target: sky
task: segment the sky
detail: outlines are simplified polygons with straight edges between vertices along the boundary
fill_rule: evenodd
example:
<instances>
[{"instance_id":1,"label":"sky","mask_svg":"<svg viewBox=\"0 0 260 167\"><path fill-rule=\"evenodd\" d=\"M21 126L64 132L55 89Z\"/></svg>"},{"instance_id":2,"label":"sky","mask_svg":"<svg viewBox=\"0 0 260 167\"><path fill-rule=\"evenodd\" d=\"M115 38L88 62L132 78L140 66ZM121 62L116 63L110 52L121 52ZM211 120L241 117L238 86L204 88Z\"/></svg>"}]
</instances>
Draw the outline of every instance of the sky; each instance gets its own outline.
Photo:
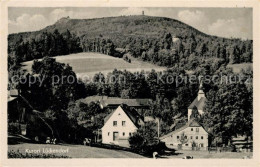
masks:
<instances>
[{"instance_id":1,"label":"sky","mask_svg":"<svg viewBox=\"0 0 260 167\"><path fill-rule=\"evenodd\" d=\"M8 7L8 26L9 34L13 33L39 30L47 26L55 23L60 18L69 16L71 18L84 19L106 17L128 15L140 15L144 10L145 15L154 16L159 16L171 18L179 20L194 27L195 28L207 34L230 38L252 39L253 34L252 23L253 20L252 15L252 8L179 8L135 8L129 7L131 8L123 7L125 8L114 7L110 8L106 7L99 8L91 7L84 8L74 7L57 8L49 7Z\"/></svg>"}]
</instances>

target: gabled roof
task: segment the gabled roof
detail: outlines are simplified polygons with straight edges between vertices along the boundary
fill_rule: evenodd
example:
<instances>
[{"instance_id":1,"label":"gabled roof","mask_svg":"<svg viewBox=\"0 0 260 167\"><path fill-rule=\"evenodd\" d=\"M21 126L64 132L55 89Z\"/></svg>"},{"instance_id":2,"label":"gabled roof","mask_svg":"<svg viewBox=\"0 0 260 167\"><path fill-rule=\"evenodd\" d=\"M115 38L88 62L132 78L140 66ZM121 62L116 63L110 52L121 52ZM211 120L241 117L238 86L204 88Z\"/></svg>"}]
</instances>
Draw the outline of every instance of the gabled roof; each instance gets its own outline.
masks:
<instances>
[{"instance_id":1,"label":"gabled roof","mask_svg":"<svg viewBox=\"0 0 260 167\"><path fill-rule=\"evenodd\" d=\"M102 99L101 102L101 103L104 107L109 106L115 106L123 104L125 104L129 106L136 107L145 106L149 106L149 103L150 99L128 99L116 98L112 98L110 97L106 99Z\"/></svg>"},{"instance_id":2,"label":"gabled roof","mask_svg":"<svg viewBox=\"0 0 260 167\"><path fill-rule=\"evenodd\" d=\"M196 106L198 110L203 110L204 106L205 106L206 98L207 97L201 97L199 101L198 98L199 97L196 97L193 102L192 102L188 108L189 109L193 109L194 106Z\"/></svg>"},{"instance_id":3,"label":"gabled roof","mask_svg":"<svg viewBox=\"0 0 260 167\"><path fill-rule=\"evenodd\" d=\"M18 97L19 94L17 89L13 89L9 91L10 96L13 97Z\"/></svg>"},{"instance_id":4,"label":"gabled roof","mask_svg":"<svg viewBox=\"0 0 260 167\"><path fill-rule=\"evenodd\" d=\"M19 95L19 93L17 89L11 89L13 90L9 90L8 93L8 102L10 102L16 99L17 99L17 98Z\"/></svg>"},{"instance_id":5,"label":"gabled roof","mask_svg":"<svg viewBox=\"0 0 260 167\"><path fill-rule=\"evenodd\" d=\"M97 102L101 100L106 99L109 97L107 96L91 96L87 97L84 99L79 100L84 103Z\"/></svg>"},{"instance_id":6,"label":"gabled roof","mask_svg":"<svg viewBox=\"0 0 260 167\"><path fill-rule=\"evenodd\" d=\"M122 104L119 106L117 106L122 108L122 109L133 123L134 123L135 126L138 127L140 126L140 122L139 122L140 120L143 124L144 121L142 117L135 109L131 108L128 106L124 104ZM114 113L117 109L115 109L115 110L110 113L110 114L106 116L104 120L104 125Z\"/></svg>"},{"instance_id":7,"label":"gabled roof","mask_svg":"<svg viewBox=\"0 0 260 167\"><path fill-rule=\"evenodd\" d=\"M161 137L160 136L160 140L165 139L167 137L171 136L171 135L181 131L189 127L201 127L208 133L203 127L203 126L194 119L192 119L189 121L183 126L178 129L175 130Z\"/></svg>"},{"instance_id":8,"label":"gabled roof","mask_svg":"<svg viewBox=\"0 0 260 167\"><path fill-rule=\"evenodd\" d=\"M81 102L86 103L95 102L99 101L100 103L103 107L112 106L118 106L122 104L125 104L129 106L134 107L149 106L149 101L151 101L151 99L125 99L117 97L99 96L90 96L84 99L81 99Z\"/></svg>"},{"instance_id":9,"label":"gabled roof","mask_svg":"<svg viewBox=\"0 0 260 167\"><path fill-rule=\"evenodd\" d=\"M155 120L156 119L151 116L145 116L144 118L144 122L148 122L155 121Z\"/></svg>"}]
</instances>

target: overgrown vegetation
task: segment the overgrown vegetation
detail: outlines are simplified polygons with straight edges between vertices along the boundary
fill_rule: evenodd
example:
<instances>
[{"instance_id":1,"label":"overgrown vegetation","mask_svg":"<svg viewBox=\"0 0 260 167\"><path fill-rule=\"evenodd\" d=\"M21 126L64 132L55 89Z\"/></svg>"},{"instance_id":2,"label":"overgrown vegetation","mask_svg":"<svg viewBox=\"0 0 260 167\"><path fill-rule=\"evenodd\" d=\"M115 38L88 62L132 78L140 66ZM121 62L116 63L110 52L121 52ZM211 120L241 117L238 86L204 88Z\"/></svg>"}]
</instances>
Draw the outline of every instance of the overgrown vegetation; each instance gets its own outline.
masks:
<instances>
[{"instance_id":1,"label":"overgrown vegetation","mask_svg":"<svg viewBox=\"0 0 260 167\"><path fill-rule=\"evenodd\" d=\"M22 153L18 151L20 150L16 151L13 150L9 151L8 152L8 158L16 158L20 159L25 158L41 158L45 159L50 158L70 158L70 157L63 155L48 154L40 153L41 154L37 153L38 154L34 153Z\"/></svg>"},{"instance_id":2,"label":"overgrown vegetation","mask_svg":"<svg viewBox=\"0 0 260 167\"><path fill-rule=\"evenodd\" d=\"M152 156L152 153L156 151L157 152L160 154L163 154L166 148L164 144L160 142L157 135L156 124L153 122L149 122L137 130L137 132L133 134L134 135L129 138L129 143L132 150L138 153L141 153L150 156Z\"/></svg>"}]
</instances>

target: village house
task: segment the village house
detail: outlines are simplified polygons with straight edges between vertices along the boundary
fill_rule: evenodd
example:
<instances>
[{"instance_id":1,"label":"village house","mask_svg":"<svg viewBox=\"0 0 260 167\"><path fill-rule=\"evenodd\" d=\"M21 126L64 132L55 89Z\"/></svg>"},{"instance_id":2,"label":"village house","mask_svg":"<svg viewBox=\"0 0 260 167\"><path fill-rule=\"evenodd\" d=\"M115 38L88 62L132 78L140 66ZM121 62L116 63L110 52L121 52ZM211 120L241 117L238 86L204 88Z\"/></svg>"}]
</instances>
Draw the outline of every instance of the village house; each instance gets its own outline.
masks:
<instances>
[{"instance_id":1,"label":"village house","mask_svg":"<svg viewBox=\"0 0 260 167\"><path fill-rule=\"evenodd\" d=\"M144 121L141 115L134 109L125 104L121 104L104 119L104 125L102 128L102 143L107 144L113 144L125 147L129 147L129 143L128 141L129 137L133 135L133 133L137 131L137 130L140 126L144 125Z\"/></svg>"},{"instance_id":2,"label":"village house","mask_svg":"<svg viewBox=\"0 0 260 167\"><path fill-rule=\"evenodd\" d=\"M208 132L204 129L202 125L201 125L194 119L190 119L186 124L186 125L161 137L160 138L161 141L165 143L168 148L180 149L187 150L206 150L208 146Z\"/></svg>"},{"instance_id":3,"label":"village house","mask_svg":"<svg viewBox=\"0 0 260 167\"><path fill-rule=\"evenodd\" d=\"M25 135L27 134L27 125L26 123L30 115L27 114L29 109L28 108L24 101L19 95L18 89L8 90L8 120L9 130L11 130L16 129L20 131L20 134ZM14 128L15 127L17 128Z\"/></svg>"},{"instance_id":4,"label":"village house","mask_svg":"<svg viewBox=\"0 0 260 167\"><path fill-rule=\"evenodd\" d=\"M196 121L196 118L192 117L191 118L192 114L195 108L197 110L199 115L201 115L204 113L203 108L204 108L206 99L205 94L202 88L202 84L200 84L198 95L190 105L188 108L188 122L185 124L180 124L182 126L178 126L179 124L174 124L174 130L171 132L165 135L160 138L161 141L165 142L166 146L170 148L192 150L206 150L208 146L208 133L203 127L203 126Z\"/></svg>"},{"instance_id":5,"label":"village house","mask_svg":"<svg viewBox=\"0 0 260 167\"><path fill-rule=\"evenodd\" d=\"M41 112L34 110L25 97L23 97L17 89L13 89L8 91L8 97L7 95L8 103L8 133L25 136L30 138L35 139L36 136L37 139L45 140L48 135L49 137L52 133L52 129L50 129L50 126L46 126L46 121L42 118L45 116Z\"/></svg>"}]
</instances>

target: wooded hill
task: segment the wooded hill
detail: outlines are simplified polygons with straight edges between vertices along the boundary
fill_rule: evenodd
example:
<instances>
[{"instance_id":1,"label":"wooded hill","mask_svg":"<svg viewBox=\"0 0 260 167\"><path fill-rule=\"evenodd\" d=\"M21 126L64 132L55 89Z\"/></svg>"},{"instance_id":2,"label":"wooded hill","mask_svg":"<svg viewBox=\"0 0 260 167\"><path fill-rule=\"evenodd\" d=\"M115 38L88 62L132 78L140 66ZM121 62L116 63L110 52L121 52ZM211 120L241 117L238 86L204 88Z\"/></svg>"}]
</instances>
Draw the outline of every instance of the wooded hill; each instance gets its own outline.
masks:
<instances>
[{"instance_id":1,"label":"wooded hill","mask_svg":"<svg viewBox=\"0 0 260 167\"><path fill-rule=\"evenodd\" d=\"M10 44L16 42L19 38L20 35L25 39L35 38L45 31L52 32L56 29L58 29L60 33L64 33L68 29L70 32L75 34L80 37L82 36L86 36L90 38L95 38L101 36L105 38L109 38L114 41L115 44L120 47L121 41L129 37L133 37L137 36L140 37L155 38L159 38L164 31L170 33L174 36L184 37L186 36L190 36L191 34L210 37L188 25L177 20L162 17L142 16L123 16L119 17L111 17L91 19L78 19L62 18L54 24L47 27L39 31L18 33L9 35L9 39Z\"/></svg>"},{"instance_id":2,"label":"wooded hill","mask_svg":"<svg viewBox=\"0 0 260 167\"><path fill-rule=\"evenodd\" d=\"M239 39L232 39L222 38L205 34L188 25L177 20L163 17L141 16L121 16L117 17L113 17L90 19L78 19L62 18L52 25L48 26L40 31L11 34L8 36L9 52L15 51L18 45L28 42L31 43L32 40L38 41L43 39L42 35L56 32L57 37L57 29L60 34L64 34L68 32L75 35L75 41L79 40L80 49L76 49L77 51L91 51L104 53L112 55L114 54L114 48L121 48L127 52L130 52L132 56L142 59L144 61L148 61L162 66L173 67L176 63L187 64L189 65L185 68L189 70L194 70L197 66L203 62L196 60L198 56L204 61L209 58L214 58L215 64L231 64L248 62L252 62L252 40L243 41ZM29 60L34 59L36 56L30 56ZM61 52L61 54L68 54L72 52L65 53ZM23 61L28 61L26 57ZM47 55L51 57L55 55Z\"/></svg>"}]
</instances>

